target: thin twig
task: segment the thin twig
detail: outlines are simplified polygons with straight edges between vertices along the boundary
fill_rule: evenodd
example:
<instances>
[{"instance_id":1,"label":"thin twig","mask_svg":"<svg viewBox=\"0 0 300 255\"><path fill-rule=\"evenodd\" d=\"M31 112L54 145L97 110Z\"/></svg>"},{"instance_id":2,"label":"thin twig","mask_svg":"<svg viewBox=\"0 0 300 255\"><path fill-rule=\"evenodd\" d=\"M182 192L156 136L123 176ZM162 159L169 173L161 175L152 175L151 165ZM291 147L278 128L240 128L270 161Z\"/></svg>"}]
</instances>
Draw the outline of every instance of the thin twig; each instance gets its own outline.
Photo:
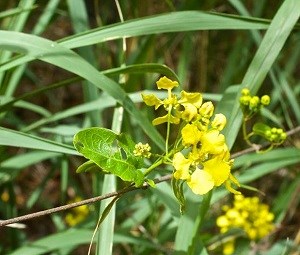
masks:
<instances>
[{"instance_id":1,"label":"thin twig","mask_svg":"<svg viewBox=\"0 0 300 255\"><path fill-rule=\"evenodd\" d=\"M95 197L77 202L72 203L65 205L49 209L33 213L17 217L6 220L0 221L0 227L2 227L6 225L19 222L24 221L35 218L54 213L70 209L80 206L93 203L124 194L134 190L142 189L146 189L150 186L149 185L148 183L144 183L142 187L137 187L131 186L118 191ZM153 181L157 184L166 181L170 180L173 176L170 174L159 178Z\"/></svg>"}]
</instances>

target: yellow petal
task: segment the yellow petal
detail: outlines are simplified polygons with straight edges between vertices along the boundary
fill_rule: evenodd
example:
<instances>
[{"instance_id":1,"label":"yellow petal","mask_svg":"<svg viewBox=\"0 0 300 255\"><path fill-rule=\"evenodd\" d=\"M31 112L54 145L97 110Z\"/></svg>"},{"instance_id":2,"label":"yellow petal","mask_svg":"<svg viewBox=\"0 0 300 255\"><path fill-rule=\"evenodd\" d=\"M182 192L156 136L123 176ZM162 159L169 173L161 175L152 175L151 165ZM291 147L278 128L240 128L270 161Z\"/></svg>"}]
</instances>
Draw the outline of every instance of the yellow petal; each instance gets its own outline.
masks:
<instances>
[{"instance_id":1,"label":"yellow petal","mask_svg":"<svg viewBox=\"0 0 300 255\"><path fill-rule=\"evenodd\" d=\"M190 178L189 169L191 162L187 159L184 157L182 153L179 152L175 154L173 158L173 165L176 171L175 170L174 177L176 179L181 179L185 180Z\"/></svg>"},{"instance_id":2,"label":"yellow petal","mask_svg":"<svg viewBox=\"0 0 300 255\"><path fill-rule=\"evenodd\" d=\"M190 187L192 191L196 194L202 195L205 194L211 190L214 186L214 181L211 175L208 173L204 171L197 168L193 173L191 176L190 180L187 181L188 186Z\"/></svg>"},{"instance_id":3,"label":"yellow petal","mask_svg":"<svg viewBox=\"0 0 300 255\"><path fill-rule=\"evenodd\" d=\"M175 117L171 115L169 116L167 113L165 116L159 117L153 120L152 123L153 125L157 125L168 122L175 124L179 124L180 120L178 117Z\"/></svg>"},{"instance_id":4,"label":"yellow petal","mask_svg":"<svg viewBox=\"0 0 300 255\"><path fill-rule=\"evenodd\" d=\"M144 102L145 102L146 105L151 106L155 106L155 110L160 106L164 103L163 102L153 94L145 95L146 94L141 94Z\"/></svg>"},{"instance_id":5,"label":"yellow petal","mask_svg":"<svg viewBox=\"0 0 300 255\"><path fill-rule=\"evenodd\" d=\"M211 175L214 181L215 186L219 186L226 181L229 177L230 171L230 167L227 162L224 162L220 157L216 157L214 158L213 158L204 162L203 163L204 171L205 171Z\"/></svg>"},{"instance_id":6,"label":"yellow petal","mask_svg":"<svg viewBox=\"0 0 300 255\"><path fill-rule=\"evenodd\" d=\"M184 111L181 112L181 118L187 122L189 122L195 119L196 119L196 118L198 114L197 108L192 104L186 103L187 104L182 104L183 108L184 106Z\"/></svg>"},{"instance_id":7,"label":"yellow petal","mask_svg":"<svg viewBox=\"0 0 300 255\"><path fill-rule=\"evenodd\" d=\"M161 78L156 82L158 89L165 89L170 90L179 85L177 81L173 81L169 79L165 76Z\"/></svg>"},{"instance_id":8,"label":"yellow petal","mask_svg":"<svg viewBox=\"0 0 300 255\"><path fill-rule=\"evenodd\" d=\"M223 152L227 147L225 143L225 138L223 134L220 134L218 130L212 130L207 132L201 137L202 149L202 150L208 153L215 154L219 154Z\"/></svg>"},{"instance_id":9,"label":"yellow petal","mask_svg":"<svg viewBox=\"0 0 300 255\"><path fill-rule=\"evenodd\" d=\"M199 142L202 135L202 132L198 130L198 129L195 125L191 124L188 124L184 126L181 132L183 145L186 146L188 146L196 144Z\"/></svg>"},{"instance_id":10,"label":"yellow petal","mask_svg":"<svg viewBox=\"0 0 300 255\"><path fill-rule=\"evenodd\" d=\"M193 105L195 107L199 109L202 103L202 95L200 93L196 93L192 92L193 93L191 93L183 91L185 90L181 91L181 99L177 102L182 105L188 103Z\"/></svg>"}]
</instances>

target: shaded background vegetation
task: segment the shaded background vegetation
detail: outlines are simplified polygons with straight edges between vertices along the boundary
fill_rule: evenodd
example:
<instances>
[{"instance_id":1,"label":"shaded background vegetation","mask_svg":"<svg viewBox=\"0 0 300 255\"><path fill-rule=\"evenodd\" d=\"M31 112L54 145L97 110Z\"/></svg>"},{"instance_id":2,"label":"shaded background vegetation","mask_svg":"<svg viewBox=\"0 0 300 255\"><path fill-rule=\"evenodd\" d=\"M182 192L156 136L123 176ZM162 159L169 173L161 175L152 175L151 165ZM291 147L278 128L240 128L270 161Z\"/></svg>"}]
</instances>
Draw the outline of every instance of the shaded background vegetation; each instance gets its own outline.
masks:
<instances>
[{"instance_id":1,"label":"shaded background vegetation","mask_svg":"<svg viewBox=\"0 0 300 255\"><path fill-rule=\"evenodd\" d=\"M127 50L123 53L121 40L109 40L89 46L73 49L100 71L119 67L123 64L130 65L149 63L165 64L176 73L184 90L203 92L206 100L213 100L216 104L229 86L241 83L262 38L265 34L265 30L205 30L184 32L151 34L126 39ZM76 169L83 159L79 157L60 153L35 154L36 150L14 147L2 146L0 157L2 164L0 170L0 218L5 219L61 205L78 194L82 199L100 195L104 177L93 174L75 174ZM9 106L1 112L1 126L63 143L70 144L75 133L83 127L92 126L111 127L115 101L103 109L84 110L79 114L66 114L66 117L54 121L50 118L79 105L84 105L97 100L101 94L105 100L105 95L89 83L79 79L55 89L51 89L25 99L32 107L14 104ZM113 254L168 254L172 248L177 228L173 213L166 205L168 197L160 200L164 186L156 191L144 192L135 192L128 194L118 202L116 214L116 242ZM30 11L7 15L0 20L2 30L20 31L56 41L89 29L103 27L120 22L118 11L114 1L84 1L86 10L74 7L80 2L74 1L58 1L47 24L41 29L37 27L48 3L56 1L27 1ZM300 90L299 75L299 33L297 29L292 32L269 74L258 91L258 95L271 94L272 101L269 111L262 113L268 122L272 121L289 131L299 125L300 116L299 107ZM278 228L272 237L261 245L258 250L265 251L278 242L283 244L280 248L286 247L285 242L287 238L294 240L299 233L300 220L299 199L299 160L273 169L268 175L257 178L248 184L262 191L261 199L270 205L277 217ZM218 12L220 13L256 17L267 23L273 18L283 1L151 1L123 0L120 4L125 21L152 15L188 10ZM12 97L16 98L75 76L66 70L39 60L30 61L21 72L17 67L1 73L1 86L2 104ZM28 243L68 229L64 220L65 212L29 220L24 231L5 227L0 233L0 253L6 254ZM142 72L126 74L126 82L120 85L128 93L155 89L155 82L161 73ZM200 235L207 247L218 233L215 224L215 217L220 211L220 205L231 199L229 195L213 205ZM127 132L137 141L147 141L145 134L132 116L125 111L122 126L122 132ZM78 232L73 245L69 245L50 254L86 254L87 246L76 248L81 243L79 238L90 240L90 235L82 237L84 233ZM99 204L90 205L90 214L76 229L92 231L96 224ZM2 0L0 4L1 13L19 7L26 6L26 1ZM299 134L295 133L283 146L300 148ZM232 150L237 152L247 147L239 134ZM242 175L245 170L256 164L246 160L236 170ZM154 113L138 104L145 117L153 118ZM14 57L4 58L8 51L0 50L2 65ZM86 11L87 19L80 20L77 11L82 14ZM242 193L252 196L255 192L246 190ZM290 153L284 150L273 155L282 155ZM110 77L118 83L120 77L115 75ZM19 19L25 12L27 16L22 23ZM259 166L258 157L252 161ZM171 171L167 169L161 169L163 174ZM141 102L139 95L136 95L136 102ZM47 118L48 122L37 124ZM220 250L216 250L214 254L220 254ZM119 183L117 188L121 188L123 184ZM163 127L159 131L164 134Z\"/></svg>"}]
</instances>

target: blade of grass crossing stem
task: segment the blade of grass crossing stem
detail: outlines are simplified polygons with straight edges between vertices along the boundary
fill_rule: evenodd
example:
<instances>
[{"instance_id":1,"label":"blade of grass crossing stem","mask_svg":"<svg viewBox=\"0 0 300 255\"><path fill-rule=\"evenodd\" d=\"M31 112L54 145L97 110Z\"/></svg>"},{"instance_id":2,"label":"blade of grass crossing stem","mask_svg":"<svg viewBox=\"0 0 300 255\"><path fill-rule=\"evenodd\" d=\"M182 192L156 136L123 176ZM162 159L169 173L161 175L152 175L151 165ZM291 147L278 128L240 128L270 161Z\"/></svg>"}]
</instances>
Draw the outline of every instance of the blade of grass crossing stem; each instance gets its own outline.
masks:
<instances>
[{"instance_id":1,"label":"blade of grass crossing stem","mask_svg":"<svg viewBox=\"0 0 300 255\"><path fill-rule=\"evenodd\" d=\"M184 254L193 255L196 250L205 253L206 251L205 247L198 244L197 243L199 232L205 216L209 208L212 194L212 190L207 194L203 196L201 203L193 202L191 198L194 196L190 190L186 197L187 198L186 203L186 210L180 219L177 232L176 231L175 246L174 244L175 250L175 255L179 255Z\"/></svg>"},{"instance_id":2,"label":"blade of grass crossing stem","mask_svg":"<svg viewBox=\"0 0 300 255\"><path fill-rule=\"evenodd\" d=\"M200 230L202 226L205 217L210 207L210 206L213 190L211 190L211 191L204 195L200 206L200 210L198 215L196 219L193 231L193 238L190 246L188 252L188 254L192 255L195 254L204 254L208 254L201 240L200 239Z\"/></svg>"},{"instance_id":3,"label":"blade of grass crossing stem","mask_svg":"<svg viewBox=\"0 0 300 255\"><path fill-rule=\"evenodd\" d=\"M229 102L226 102L226 91L223 99L216 109L226 115L225 116L229 117L227 126L223 133L227 139L227 143L230 149L231 148L235 140L242 121L242 114L239 108L239 99L240 92L243 87L247 87L254 93L256 93L262 84L266 76L280 52L286 40L296 23L300 15L300 0L285 0L273 19L270 26L265 35L245 75L241 85L239 87L236 94L234 104L228 107L223 107ZM233 100L232 96L229 100Z\"/></svg>"},{"instance_id":4,"label":"blade of grass crossing stem","mask_svg":"<svg viewBox=\"0 0 300 255\"><path fill-rule=\"evenodd\" d=\"M96 244L96 255L108 255L112 254L113 241L115 221L115 206L111 204L110 212L103 221L99 228L98 236ZM122 124L123 114L123 107L116 107L114 111L112 126L112 131L120 133ZM105 194L116 191L116 177L113 175L105 175L103 185L102 194ZM114 199L109 199L101 202L100 215L103 215L103 213L110 205L110 203L115 202Z\"/></svg>"},{"instance_id":5,"label":"blade of grass crossing stem","mask_svg":"<svg viewBox=\"0 0 300 255\"><path fill-rule=\"evenodd\" d=\"M53 64L78 75L84 78L116 99L116 101L122 105L126 111L131 114L131 116L135 118L142 128L148 135L160 148L164 148L164 141L159 133L137 108L122 88L115 82L99 72L86 61L74 52L63 47L52 41L26 34L8 31L0 31L0 47L9 50L13 48L19 49L22 52L40 59L41 60Z\"/></svg>"},{"instance_id":6,"label":"blade of grass crossing stem","mask_svg":"<svg viewBox=\"0 0 300 255\"><path fill-rule=\"evenodd\" d=\"M89 30L89 23L88 16L84 1L80 0L77 0L75 5L73 0L67 0L67 3L72 22L73 30L74 28L75 33L85 32L85 31ZM84 81L83 91L84 97L85 102L89 102L94 100L99 97L99 92L98 88L93 85L92 83ZM87 47L83 47L78 50L80 56L81 56L95 67L97 68L97 63L93 49L90 45ZM99 111L92 111L85 115L89 120L91 126L101 126L101 120Z\"/></svg>"}]
</instances>

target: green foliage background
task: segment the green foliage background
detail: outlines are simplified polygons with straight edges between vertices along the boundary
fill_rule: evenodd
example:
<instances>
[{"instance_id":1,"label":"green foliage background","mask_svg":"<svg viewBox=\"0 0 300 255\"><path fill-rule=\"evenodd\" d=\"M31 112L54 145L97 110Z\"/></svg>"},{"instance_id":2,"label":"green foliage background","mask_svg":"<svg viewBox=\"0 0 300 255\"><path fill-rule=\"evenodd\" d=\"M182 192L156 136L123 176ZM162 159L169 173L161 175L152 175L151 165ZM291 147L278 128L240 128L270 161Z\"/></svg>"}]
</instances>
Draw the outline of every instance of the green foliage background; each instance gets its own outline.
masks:
<instances>
[{"instance_id":1,"label":"green foliage background","mask_svg":"<svg viewBox=\"0 0 300 255\"><path fill-rule=\"evenodd\" d=\"M164 128L157 130L150 124L156 113L143 106L140 93L146 90L162 98L166 95L155 90L155 83L162 74L179 81L183 90L203 92L205 100L212 100L216 106L216 111L226 115L228 123L224 133L232 152L239 152L247 147L239 133L242 119L238 99L241 88L248 87L252 93L270 94L272 101L270 107L262 112L264 120L287 130L294 130L282 147L265 154L247 153L235 158L234 171L240 182L254 187L262 192L261 199L269 204L276 217L277 230L266 240L253 246L246 239L237 243L236 254L248 254L254 250L258 254L289 254L299 246L299 195L300 179L299 175L300 149L299 127L300 123L299 41L300 0L270 1L231 0L225 1L142 1L128 0L120 1L120 7L124 20L120 19L115 1L52 0L46 1L29 0L11 1L5 0L0 2L0 122L0 143L1 147L0 166L0 218L7 219L64 204L75 195L87 198L121 189L124 184L113 175L85 174L75 174L76 168L84 161L71 144L75 133L86 127L102 127L129 134L135 142L149 142L157 153L163 148ZM188 201L186 214L180 216L179 207L168 182L164 182L150 189L131 192L119 200L101 226L92 252L99 254L220 254L222 244L214 221L220 210L220 205L231 200L231 196L222 188L215 190L211 196L197 197L187 192ZM0 254L85 254L99 215L110 202L104 201L90 207L91 211L87 219L73 228L67 227L64 221L65 212L54 214L24 222L28 226L25 230L2 228L0 234ZM171 173L172 169L168 167L160 169L156 177ZM243 189L243 193L250 196L257 195L255 191ZM126 50L121 42L126 37ZM9 199L5 199L3 194L8 194Z\"/></svg>"}]
</instances>

